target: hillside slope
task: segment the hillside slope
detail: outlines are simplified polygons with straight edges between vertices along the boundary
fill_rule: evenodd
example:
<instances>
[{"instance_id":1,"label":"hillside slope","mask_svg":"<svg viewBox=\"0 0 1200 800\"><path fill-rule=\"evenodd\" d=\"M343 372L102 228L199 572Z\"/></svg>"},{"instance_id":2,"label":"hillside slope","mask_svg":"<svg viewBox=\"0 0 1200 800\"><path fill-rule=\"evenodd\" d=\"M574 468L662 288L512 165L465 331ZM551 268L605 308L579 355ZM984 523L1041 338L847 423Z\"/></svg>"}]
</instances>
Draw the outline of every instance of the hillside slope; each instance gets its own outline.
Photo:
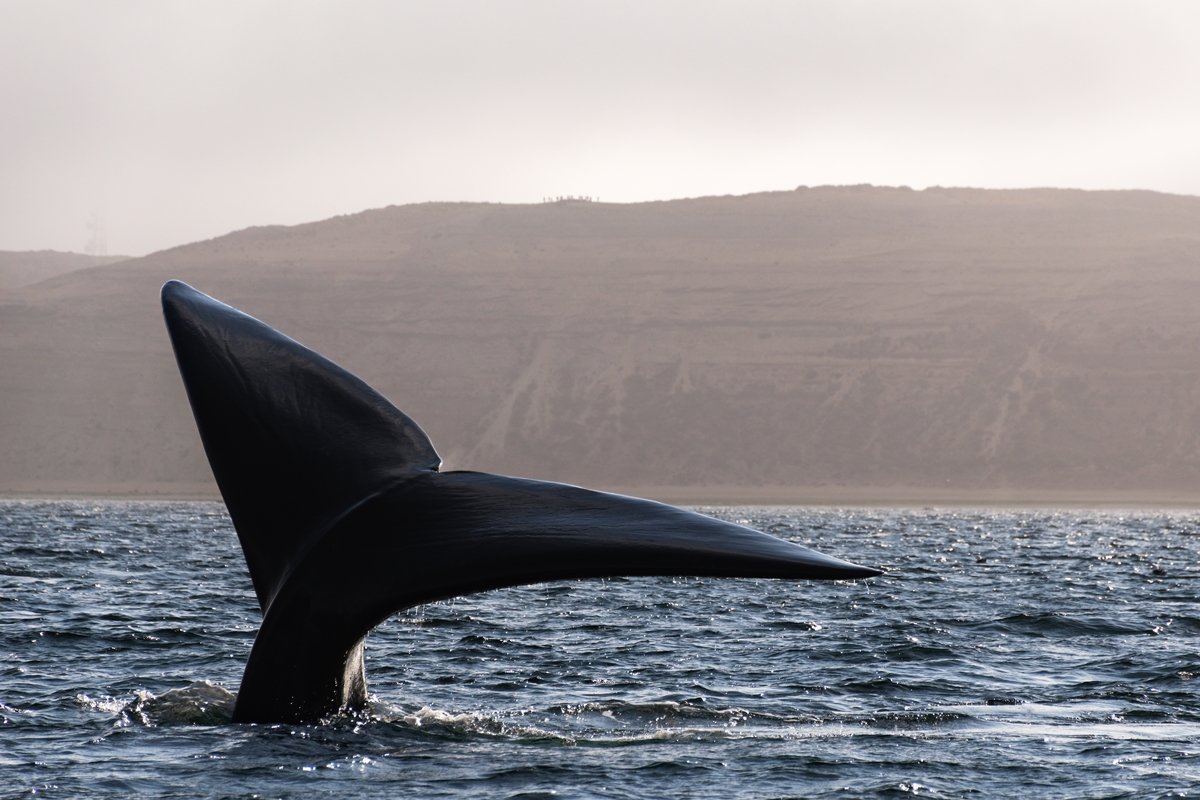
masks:
<instances>
[{"instance_id":1,"label":"hillside slope","mask_svg":"<svg viewBox=\"0 0 1200 800\"><path fill-rule=\"evenodd\" d=\"M95 256L83 254L44 250L42 251L0 251L0 293L9 291L76 270L115 263L127 259L127 256Z\"/></svg>"},{"instance_id":2,"label":"hillside slope","mask_svg":"<svg viewBox=\"0 0 1200 800\"><path fill-rule=\"evenodd\" d=\"M1021 493L1098 491L1200 495L1200 199L1140 192L1007 191L825 187L785 192L640 204L561 203L540 205L430 204L385 208L300 226L257 228L96 269L74 272L0 295L0 491L181 491L207 486L208 474L159 316L157 288L177 277L261 318L361 374L424 426L450 467L475 468L645 491L681 486L723 497L762 487L876 488L922 498L943 490Z\"/></svg>"}]
</instances>

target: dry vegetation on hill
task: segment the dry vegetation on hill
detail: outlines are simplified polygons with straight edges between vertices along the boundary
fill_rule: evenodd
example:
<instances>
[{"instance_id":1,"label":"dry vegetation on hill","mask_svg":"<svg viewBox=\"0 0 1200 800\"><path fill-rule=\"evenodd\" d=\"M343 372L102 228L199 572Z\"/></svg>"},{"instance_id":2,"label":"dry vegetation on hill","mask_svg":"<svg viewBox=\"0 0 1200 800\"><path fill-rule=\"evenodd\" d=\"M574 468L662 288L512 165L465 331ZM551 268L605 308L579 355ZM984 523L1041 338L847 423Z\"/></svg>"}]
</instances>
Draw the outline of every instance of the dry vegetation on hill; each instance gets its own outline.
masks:
<instances>
[{"instance_id":1,"label":"dry vegetation on hill","mask_svg":"<svg viewBox=\"0 0 1200 800\"><path fill-rule=\"evenodd\" d=\"M552 203L537 205L431 204L386 208L300 226L258 228L1 292L0 491L187 491L207 486L208 473L158 314L157 287L176 276L263 319L362 375L425 426L450 468L476 468L675 496L932 499L954 496L1024 498L1101 492L1128 498L1200 497L1200 198L1132 192L925 190L843 187L642 204Z\"/></svg>"}]
</instances>

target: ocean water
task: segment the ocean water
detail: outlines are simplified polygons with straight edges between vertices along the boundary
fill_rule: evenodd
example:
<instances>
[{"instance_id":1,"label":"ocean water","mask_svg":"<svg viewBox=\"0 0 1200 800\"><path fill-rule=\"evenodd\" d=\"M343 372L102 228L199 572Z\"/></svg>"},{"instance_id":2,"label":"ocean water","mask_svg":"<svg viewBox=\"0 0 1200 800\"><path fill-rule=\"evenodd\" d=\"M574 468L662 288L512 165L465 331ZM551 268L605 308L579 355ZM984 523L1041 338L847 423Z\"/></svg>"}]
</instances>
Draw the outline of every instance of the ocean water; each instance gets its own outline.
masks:
<instances>
[{"instance_id":1,"label":"ocean water","mask_svg":"<svg viewBox=\"0 0 1200 800\"><path fill-rule=\"evenodd\" d=\"M234 533L220 504L5 501L0 513L0 797L65 797L773 798L926 796L1169 797L1200 793L1200 625L1196 582L1200 516L1195 512L717 508L704 510L889 572L871 581L831 583L708 579L609 579L509 589L413 609L383 624L367 641L367 666L373 700L369 713L316 726L231 724L230 707L260 616Z\"/></svg>"}]
</instances>

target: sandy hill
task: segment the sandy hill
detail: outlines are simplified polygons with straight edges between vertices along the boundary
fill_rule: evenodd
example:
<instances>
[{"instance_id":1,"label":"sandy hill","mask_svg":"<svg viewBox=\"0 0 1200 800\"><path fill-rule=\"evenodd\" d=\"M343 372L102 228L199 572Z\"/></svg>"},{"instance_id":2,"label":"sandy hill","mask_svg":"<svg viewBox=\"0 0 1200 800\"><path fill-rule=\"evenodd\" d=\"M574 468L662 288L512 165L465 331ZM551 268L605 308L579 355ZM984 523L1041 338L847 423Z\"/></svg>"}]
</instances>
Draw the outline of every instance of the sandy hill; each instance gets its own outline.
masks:
<instances>
[{"instance_id":1,"label":"sandy hill","mask_svg":"<svg viewBox=\"0 0 1200 800\"><path fill-rule=\"evenodd\" d=\"M1116 498L1200 497L1200 198L1133 192L824 187L785 192L628 205L566 202L537 205L428 204L386 208L299 226L255 228L114 265L77 271L0 295L0 492L206 488L208 474L159 316L157 288L174 276L262 318L362 375L425 426L450 467L477 468L676 496L804 498L977 496L1016 499L1101 492Z\"/></svg>"}]
</instances>

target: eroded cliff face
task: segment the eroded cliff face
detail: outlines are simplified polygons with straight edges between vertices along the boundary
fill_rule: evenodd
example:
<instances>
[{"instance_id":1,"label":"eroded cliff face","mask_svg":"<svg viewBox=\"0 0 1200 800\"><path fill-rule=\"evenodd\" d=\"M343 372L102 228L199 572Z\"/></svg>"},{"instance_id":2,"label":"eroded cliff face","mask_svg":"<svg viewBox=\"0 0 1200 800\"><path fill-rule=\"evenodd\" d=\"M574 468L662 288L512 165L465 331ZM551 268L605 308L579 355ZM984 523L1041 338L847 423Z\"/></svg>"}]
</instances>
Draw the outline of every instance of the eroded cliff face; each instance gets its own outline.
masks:
<instances>
[{"instance_id":1,"label":"eroded cliff face","mask_svg":"<svg viewBox=\"0 0 1200 800\"><path fill-rule=\"evenodd\" d=\"M360 374L423 425L450 466L628 488L805 486L1200 491L1200 198L1128 192L925 190L846 187L644 204L556 203L542 205L430 204L382 209L294 227L256 228L113 265L78 271L0 294L0 492L32 489L184 491L207 486L208 473L158 315L157 288L177 277L266 321Z\"/></svg>"}]
</instances>

